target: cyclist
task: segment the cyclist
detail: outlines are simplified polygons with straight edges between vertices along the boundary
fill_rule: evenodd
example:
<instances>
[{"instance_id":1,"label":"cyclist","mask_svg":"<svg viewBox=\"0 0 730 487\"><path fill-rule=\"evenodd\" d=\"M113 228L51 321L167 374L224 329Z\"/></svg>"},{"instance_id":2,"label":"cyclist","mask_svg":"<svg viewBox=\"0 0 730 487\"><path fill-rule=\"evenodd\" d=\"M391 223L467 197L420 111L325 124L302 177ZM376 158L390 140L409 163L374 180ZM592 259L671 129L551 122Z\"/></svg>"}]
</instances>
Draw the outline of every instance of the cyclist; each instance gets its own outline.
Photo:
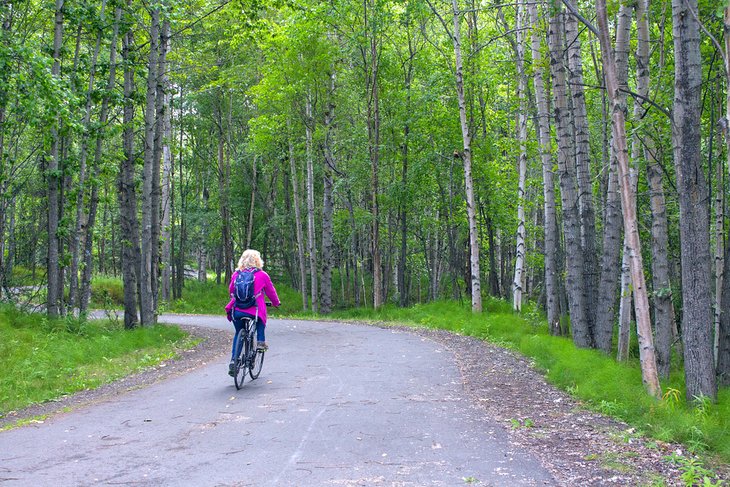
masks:
<instances>
[{"instance_id":1,"label":"cyclist","mask_svg":"<svg viewBox=\"0 0 730 487\"><path fill-rule=\"evenodd\" d=\"M265 339L265 329L267 318L267 310L265 297L269 298L273 306L277 307L281 304L274 286L269 275L263 269L264 263L258 251L252 249L248 249L243 252L239 260L236 272L234 272L229 285L229 292L232 298L225 308L228 320L232 322L235 328L232 346L231 361L229 365L229 375L233 376L235 371L235 359L238 349L237 339L238 333L243 326L243 319L254 319L258 308L258 318L256 323L257 339L257 348L264 350L268 348ZM234 288L238 274L244 272L253 272L253 292L255 296L255 303L252 307L242 308L237 307L234 295Z\"/></svg>"}]
</instances>

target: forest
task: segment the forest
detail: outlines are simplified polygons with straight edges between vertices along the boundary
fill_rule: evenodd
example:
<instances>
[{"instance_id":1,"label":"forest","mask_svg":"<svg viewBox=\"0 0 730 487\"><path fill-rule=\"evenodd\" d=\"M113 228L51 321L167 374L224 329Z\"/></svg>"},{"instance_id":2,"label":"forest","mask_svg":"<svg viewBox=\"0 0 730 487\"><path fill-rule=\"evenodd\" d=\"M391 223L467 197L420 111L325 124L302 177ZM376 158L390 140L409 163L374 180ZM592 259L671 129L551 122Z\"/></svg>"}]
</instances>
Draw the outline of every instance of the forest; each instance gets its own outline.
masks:
<instances>
[{"instance_id":1,"label":"forest","mask_svg":"<svg viewBox=\"0 0 730 487\"><path fill-rule=\"evenodd\" d=\"M154 324L160 305L182 297L186 278L227 283L243 249L259 248L273 277L300 291L302 308L325 315L336 308L399 306L442 300L463 300L480 314L484 295L507 300L518 314L527 301L540 305L552 334L570 336L577 347L594 348L627 361L632 336L637 340L644 384L649 395L661 396L660 382L678 362L683 367L688 401L716 398L719 387L730 385L730 277L727 194L730 176L730 7L706 0L489 2L473 0L150 0L0 0L0 281L3 301L18 302L21 284L39 287L48 317L87 312L94 276L116 276L124 282L124 325L129 328Z\"/></svg>"}]
</instances>

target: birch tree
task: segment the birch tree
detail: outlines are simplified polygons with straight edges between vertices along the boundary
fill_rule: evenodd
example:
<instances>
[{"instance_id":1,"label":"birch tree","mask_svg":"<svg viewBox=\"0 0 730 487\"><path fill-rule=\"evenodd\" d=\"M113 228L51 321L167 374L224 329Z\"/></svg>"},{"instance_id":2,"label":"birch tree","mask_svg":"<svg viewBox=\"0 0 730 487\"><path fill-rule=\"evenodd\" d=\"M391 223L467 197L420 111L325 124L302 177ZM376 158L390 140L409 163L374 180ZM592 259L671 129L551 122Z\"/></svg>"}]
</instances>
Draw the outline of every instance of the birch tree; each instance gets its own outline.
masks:
<instances>
[{"instance_id":1,"label":"birch tree","mask_svg":"<svg viewBox=\"0 0 730 487\"><path fill-rule=\"evenodd\" d=\"M533 67L533 82L537 107L537 113L539 140L539 147L542 169L544 212L544 264L546 303L547 316L550 333L554 335L562 334L560 319L558 276L559 272L558 253L558 228L555 205L554 180L548 104L544 79L545 75L544 60L541 44L542 37L538 27L538 10L537 3L531 2L528 6L532 30L531 47Z\"/></svg>"},{"instance_id":2,"label":"birch tree","mask_svg":"<svg viewBox=\"0 0 730 487\"><path fill-rule=\"evenodd\" d=\"M611 103L612 127L616 150L625 231L628 237L631 267L631 275L634 286L634 298L636 302L637 326L637 333L639 341L642 379L649 394L655 397L661 397L661 389L658 378L649 311L648 297L644 280L642 257L633 194L630 181L627 140L625 126L625 107L621 105L616 63L609 33L605 0L596 0L596 9L602 58L607 91Z\"/></svg>"},{"instance_id":3,"label":"birch tree","mask_svg":"<svg viewBox=\"0 0 730 487\"><path fill-rule=\"evenodd\" d=\"M660 377L667 378L669 374L675 315L672 300L668 250L669 246L666 206L663 184L664 172L657 157L657 148L653 135L645 131L640 142L639 135L634 135L635 157L642 156L646 163L647 180L649 185L652 220L651 230L652 240L651 252L655 339L658 372ZM639 0L635 7L637 42L635 57L636 61L636 93L645 100L649 96L650 76L649 57L650 49L648 0ZM643 120L648 114L649 108L645 108L638 100L634 106L634 121Z\"/></svg>"},{"instance_id":4,"label":"birch tree","mask_svg":"<svg viewBox=\"0 0 730 487\"><path fill-rule=\"evenodd\" d=\"M583 271L584 275L583 298L589 311L590 327L594 326L595 318L594 314L597 292L594 283L598 280L596 238L596 227L591 174L591 164L587 110L585 96L582 57L582 51L577 18L573 15L567 15L565 19L566 41L568 60L568 84L570 88L570 101L572 108L573 129L575 145L575 161L578 196L578 211L580 223L581 241L582 252L584 256Z\"/></svg>"},{"instance_id":5,"label":"birch tree","mask_svg":"<svg viewBox=\"0 0 730 487\"><path fill-rule=\"evenodd\" d=\"M155 153L155 140L157 124L156 102L157 96L157 79L159 67L160 15L159 5L154 5L151 11L151 21L149 31L149 44L150 48L147 75L147 84L145 110L144 152L144 164L142 176L142 192L141 196L142 208L141 251L140 292L140 321L143 326L153 325L155 320L152 282L153 278L153 218L154 206L153 202Z\"/></svg>"},{"instance_id":6,"label":"birch tree","mask_svg":"<svg viewBox=\"0 0 730 487\"><path fill-rule=\"evenodd\" d=\"M315 221L314 186L313 151L313 140L314 122L312 102L312 96L310 92L306 94L305 116L306 146L306 177L307 199L308 245L309 267L311 282L311 303L312 309L316 314L319 310L318 299L318 281Z\"/></svg>"},{"instance_id":7,"label":"birch tree","mask_svg":"<svg viewBox=\"0 0 730 487\"><path fill-rule=\"evenodd\" d=\"M712 305L710 286L711 272L709 212L706 202L709 196L702 162L700 117L702 74L699 26L696 16L698 0L672 0L672 10L675 63L674 100L672 134L679 201L683 313L682 318L682 334L684 351L686 394L688 401L694 401L703 396L714 400L717 393L712 346Z\"/></svg>"},{"instance_id":8,"label":"birch tree","mask_svg":"<svg viewBox=\"0 0 730 487\"><path fill-rule=\"evenodd\" d=\"M519 108L517 125L519 145L518 172L518 186L517 227L515 258L515 269L513 283L513 310L520 311L522 306L523 278L525 255L525 187L527 168L527 106L526 102L527 94L527 81L524 69L524 60L525 38L524 27L525 7L523 2L519 1L517 7L516 30L516 63L518 82L517 94L519 101Z\"/></svg>"},{"instance_id":9,"label":"birch tree","mask_svg":"<svg viewBox=\"0 0 730 487\"><path fill-rule=\"evenodd\" d=\"M79 311L83 314L87 309L91 293L91 282L93 266L93 234L99 202L99 180L101 172L104 137L110 109L111 97L116 85L116 65L119 28L122 12L122 7L116 7L112 29L112 36L109 51L109 75L105 92L102 99L99 117L99 127L96 135L94 156L92 172L91 192L84 239L83 258L84 263L81 281Z\"/></svg>"},{"instance_id":10,"label":"birch tree","mask_svg":"<svg viewBox=\"0 0 730 487\"><path fill-rule=\"evenodd\" d=\"M549 23L549 46L554 102L554 110L558 143L558 165L563 215L563 230L565 241L567 277L565 282L571 321L571 329L574 343L579 347L587 348L593 345L591 325L584 290L584 258L581 242L581 229L579 217L576 172L573 162L573 149L570 128L570 116L566 88L566 69L563 57L564 45L564 31L562 6L554 11Z\"/></svg>"},{"instance_id":11,"label":"birch tree","mask_svg":"<svg viewBox=\"0 0 730 487\"><path fill-rule=\"evenodd\" d=\"M56 318L60 312L59 306L61 298L62 285L59 259L60 241L58 233L59 229L59 213L61 209L59 205L60 163L60 137L59 132L60 120L58 117L51 127L51 144L49 161L46 173L48 181L48 229L47 274L47 313L50 318ZM53 45L53 61L51 74L57 80L61 77L61 52L63 41L64 13L64 0L56 0L55 5Z\"/></svg>"},{"instance_id":12,"label":"birch tree","mask_svg":"<svg viewBox=\"0 0 730 487\"><path fill-rule=\"evenodd\" d=\"M717 330L717 371L718 383L723 386L730 386L730 245L726 245L723 263L723 276L721 292ZM723 125L723 132L726 149L728 175L730 176L730 5L724 8L724 59L726 82L725 118Z\"/></svg>"},{"instance_id":13,"label":"birch tree","mask_svg":"<svg viewBox=\"0 0 730 487\"><path fill-rule=\"evenodd\" d=\"M134 48L134 26L130 24L125 26L126 31L123 37L122 48L122 56L124 68L123 146L124 155L121 164L119 174L119 197L122 256L123 291L124 295L124 326L128 329L137 326L138 322L137 296L138 274L141 268L141 258L139 246L139 224L137 218L137 199L135 186L134 169L135 163L134 140L135 83L134 79L135 67L132 57L132 52ZM127 11L131 4L131 0L127 0Z\"/></svg>"},{"instance_id":14,"label":"birch tree","mask_svg":"<svg viewBox=\"0 0 730 487\"><path fill-rule=\"evenodd\" d=\"M304 241L302 229L298 175L298 171L296 165L294 147L291 131L291 121L287 118L287 126L289 130L287 134L287 138L289 153L290 174L292 189L293 204L295 220L295 236L296 234L299 274L300 292L302 296L303 309L308 309L308 302L306 266L305 260L306 256L304 248Z\"/></svg>"},{"instance_id":15,"label":"birch tree","mask_svg":"<svg viewBox=\"0 0 730 487\"><path fill-rule=\"evenodd\" d=\"M469 232L471 296L472 312L482 312L481 283L479 255L478 233L476 217L476 209L472 171L471 135L467 115L464 87L461 30L461 13L458 0L452 0L451 10L452 22L451 29L431 1L427 0L432 10L438 17L445 31L452 42L455 56L454 65L454 70L459 110L459 115L463 144L463 151L455 153L463 162L466 197L467 217Z\"/></svg>"}]
</instances>

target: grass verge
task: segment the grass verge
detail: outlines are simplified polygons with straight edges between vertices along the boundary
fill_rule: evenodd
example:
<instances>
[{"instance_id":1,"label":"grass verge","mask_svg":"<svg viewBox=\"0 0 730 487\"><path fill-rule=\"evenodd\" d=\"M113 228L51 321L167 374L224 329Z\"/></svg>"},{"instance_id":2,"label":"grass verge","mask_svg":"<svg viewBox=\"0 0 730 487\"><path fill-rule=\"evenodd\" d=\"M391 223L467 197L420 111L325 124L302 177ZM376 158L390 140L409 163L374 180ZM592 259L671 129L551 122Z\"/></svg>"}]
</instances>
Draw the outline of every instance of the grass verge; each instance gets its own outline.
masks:
<instances>
[{"instance_id":1,"label":"grass verge","mask_svg":"<svg viewBox=\"0 0 730 487\"><path fill-rule=\"evenodd\" d=\"M119 323L107 321L87 321L71 318L52 321L41 315L23 313L9 306L1 306L0 314L0 416L33 404L43 402L82 390L90 389L174 357L179 349L191 347L195 341L187 334L177 327L161 326L124 330Z\"/></svg>"}]
</instances>

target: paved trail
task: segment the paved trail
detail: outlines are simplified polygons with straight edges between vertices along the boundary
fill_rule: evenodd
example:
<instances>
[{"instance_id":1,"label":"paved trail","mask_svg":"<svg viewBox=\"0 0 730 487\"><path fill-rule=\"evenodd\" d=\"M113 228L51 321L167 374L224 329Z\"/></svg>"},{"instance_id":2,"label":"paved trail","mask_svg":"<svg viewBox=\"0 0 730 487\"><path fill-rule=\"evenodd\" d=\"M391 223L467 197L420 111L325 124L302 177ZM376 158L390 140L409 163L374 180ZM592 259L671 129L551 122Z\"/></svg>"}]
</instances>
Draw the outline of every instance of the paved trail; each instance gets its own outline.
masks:
<instances>
[{"instance_id":1,"label":"paved trail","mask_svg":"<svg viewBox=\"0 0 730 487\"><path fill-rule=\"evenodd\" d=\"M364 326L271 319L266 335L272 349L267 353L261 376L238 392L227 374L227 359L169 380L55 417L46 422L0 433L0 486L31 485L77 486L84 485L215 486L373 486L556 485L552 477L530 454L512 448L502 427L483 417L464 394L454 357L438 344L409 333ZM230 325L221 317L162 316L160 321L229 329Z\"/></svg>"}]
</instances>

